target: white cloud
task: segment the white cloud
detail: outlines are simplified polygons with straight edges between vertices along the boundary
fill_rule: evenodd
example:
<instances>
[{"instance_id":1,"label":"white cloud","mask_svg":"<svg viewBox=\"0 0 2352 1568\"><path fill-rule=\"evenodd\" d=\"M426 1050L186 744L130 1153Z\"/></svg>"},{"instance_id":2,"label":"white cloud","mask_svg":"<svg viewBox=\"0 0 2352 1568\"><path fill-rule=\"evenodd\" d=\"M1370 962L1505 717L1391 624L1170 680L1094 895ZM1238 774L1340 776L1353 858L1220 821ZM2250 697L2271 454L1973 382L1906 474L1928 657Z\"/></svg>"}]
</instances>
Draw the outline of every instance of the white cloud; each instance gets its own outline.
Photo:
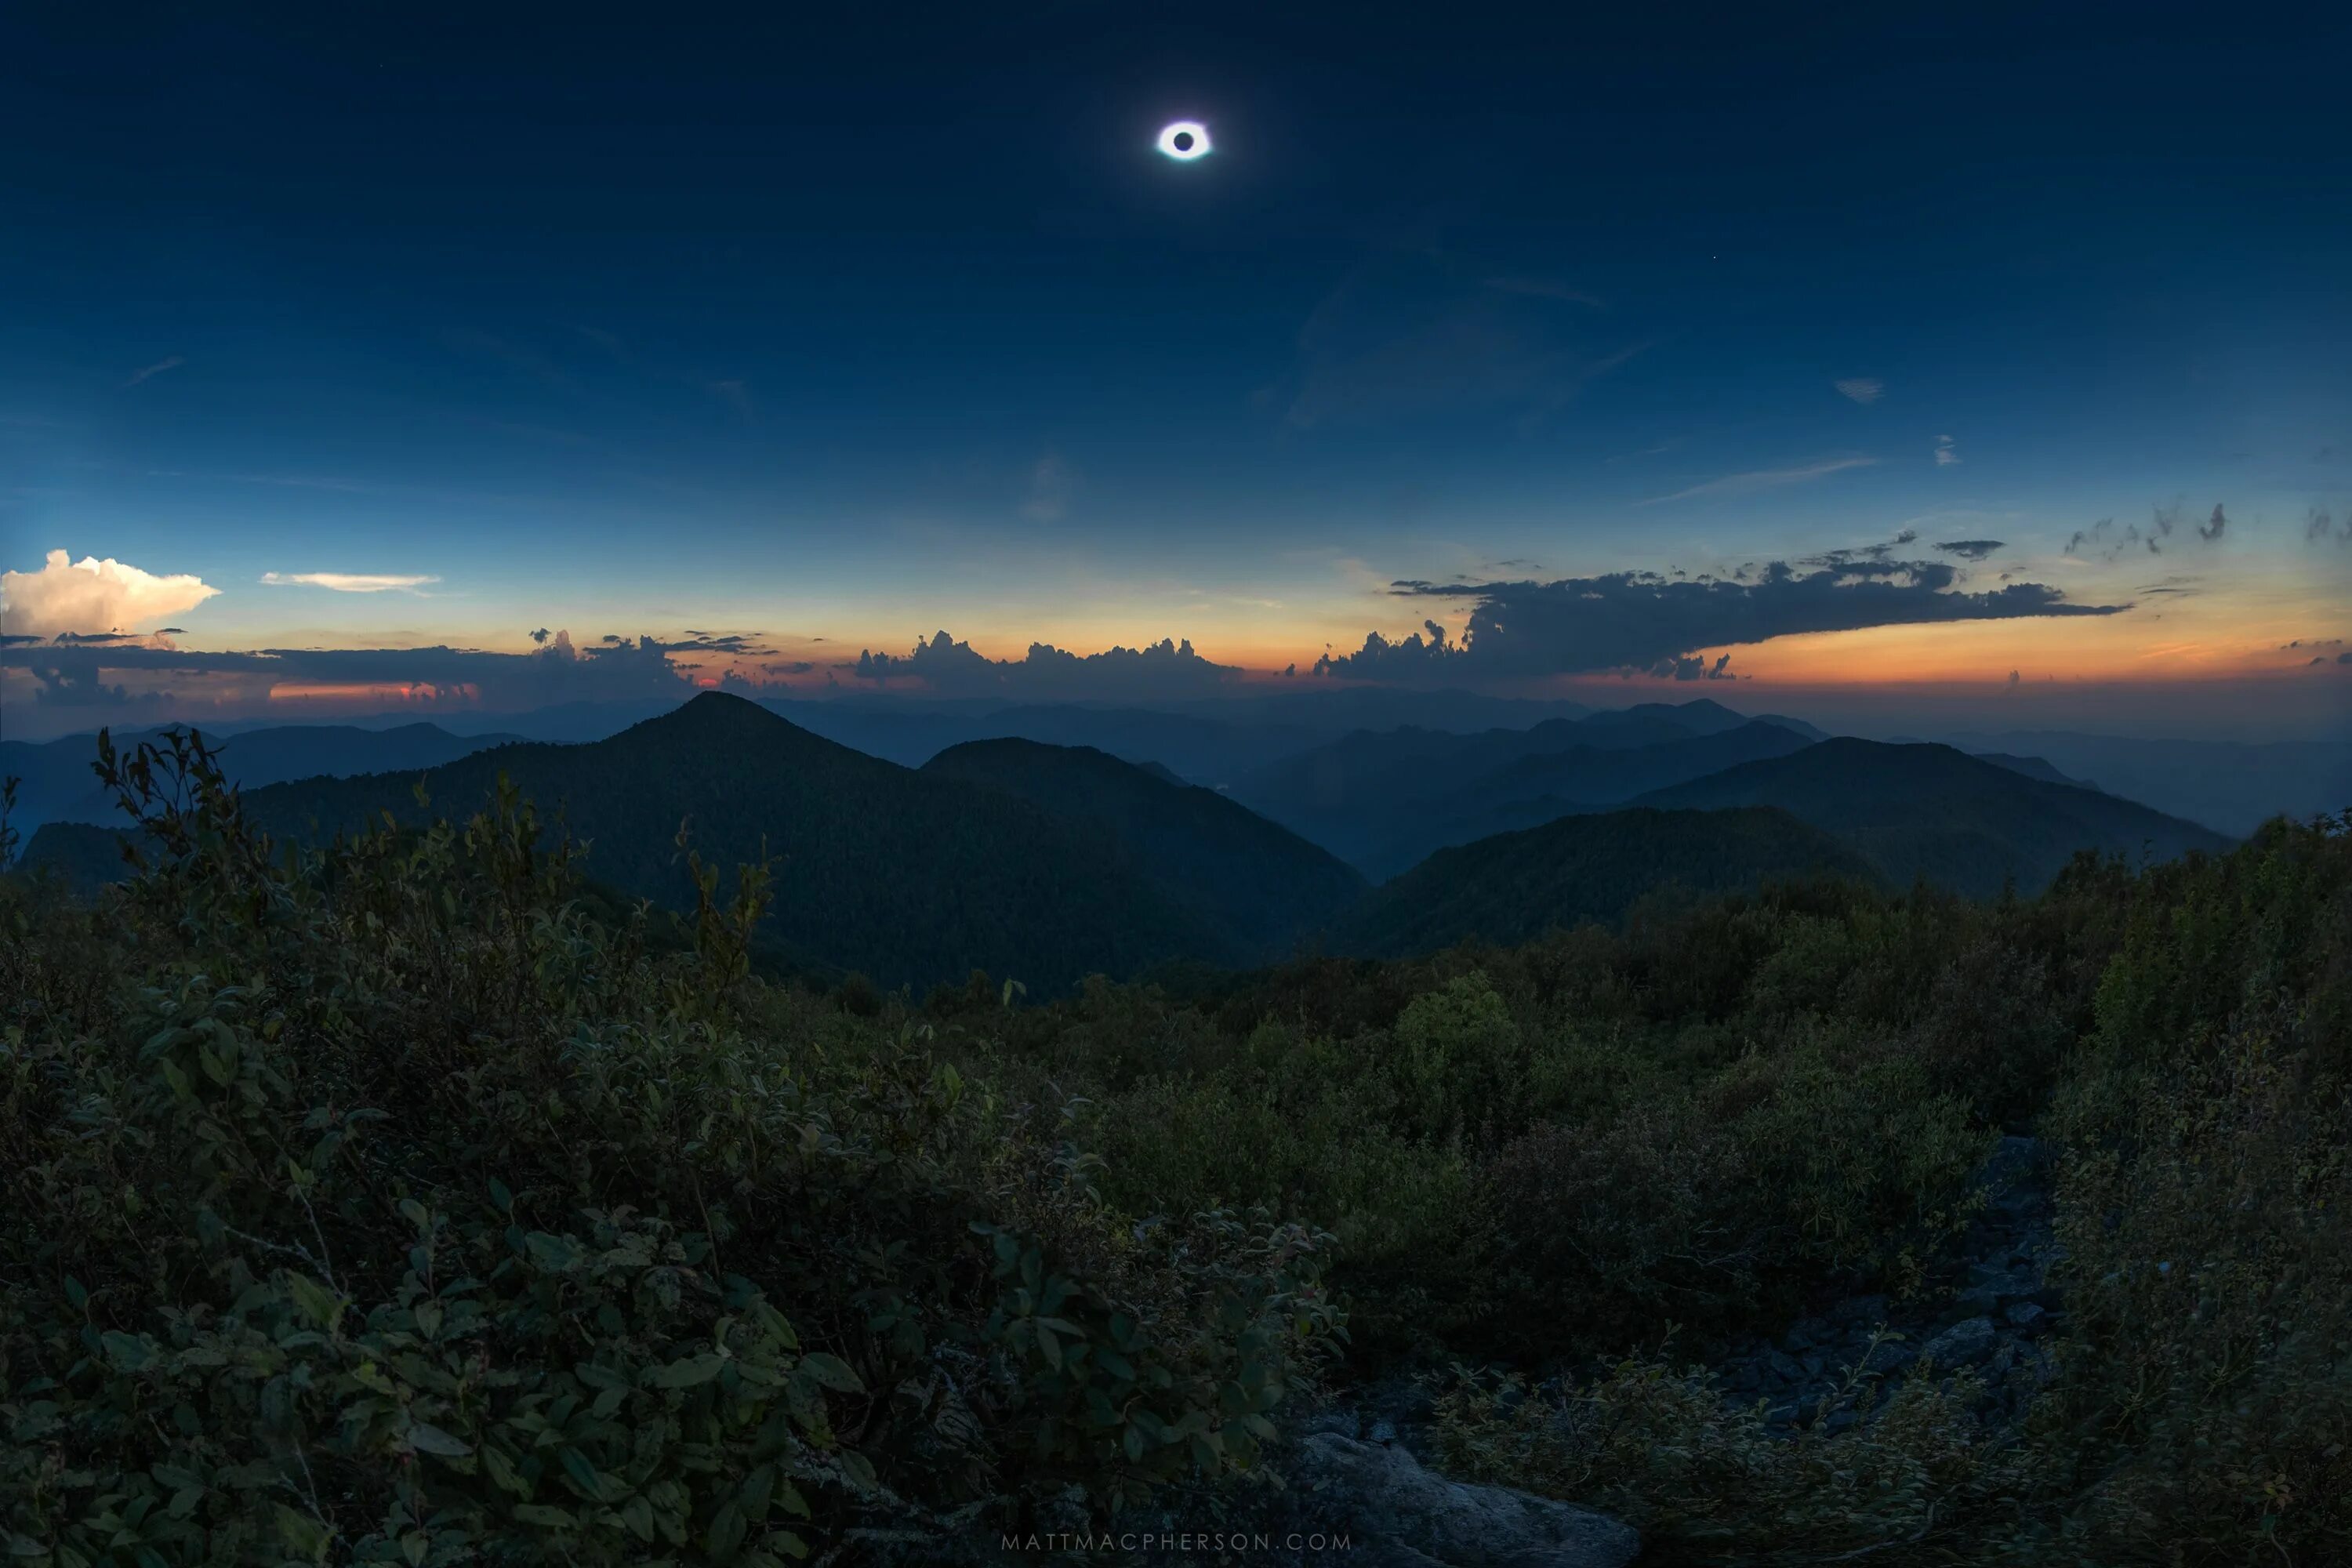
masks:
<instances>
[{"instance_id":1,"label":"white cloud","mask_svg":"<svg viewBox=\"0 0 2352 1568\"><path fill-rule=\"evenodd\" d=\"M1796 468L1736 473L1705 482L1668 495L1652 498L1638 504L1648 505L1707 496L1747 494L1760 489L1799 483L1854 468L1873 465L1877 459L1853 456Z\"/></svg>"},{"instance_id":2,"label":"white cloud","mask_svg":"<svg viewBox=\"0 0 2352 1568\"><path fill-rule=\"evenodd\" d=\"M1962 462L1953 448L1953 438L1947 435L1937 437L1937 444L1935 449L1935 460L1937 466L1952 466Z\"/></svg>"},{"instance_id":3,"label":"white cloud","mask_svg":"<svg viewBox=\"0 0 2352 1568\"><path fill-rule=\"evenodd\" d=\"M137 386L147 380L186 363L182 356L171 355L155 363L136 369L122 384L124 389Z\"/></svg>"},{"instance_id":4,"label":"white cloud","mask_svg":"<svg viewBox=\"0 0 2352 1568\"><path fill-rule=\"evenodd\" d=\"M307 585L347 593L374 593L391 591L413 591L425 584L437 583L441 580L436 575L384 574L331 573L282 574L272 572L264 574L261 581L266 586Z\"/></svg>"},{"instance_id":5,"label":"white cloud","mask_svg":"<svg viewBox=\"0 0 2352 1568\"><path fill-rule=\"evenodd\" d=\"M89 557L73 563L65 550L52 550L37 573L0 573L0 627L11 636L49 637L64 633L90 634L152 629L155 624L196 606L220 592L192 574L160 576L116 560Z\"/></svg>"},{"instance_id":6,"label":"white cloud","mask_svg":"<svg viewBox=\"0 0 2352 1568\"><path fill-rule=\"evenodd\" d=\"M1836 380L1833 384L1837 392L1858 404L1866 405L1874 404L1883 396L1885 389L1883 380L1871 377L1854 377Z\"/></svg>"}]
</instances>

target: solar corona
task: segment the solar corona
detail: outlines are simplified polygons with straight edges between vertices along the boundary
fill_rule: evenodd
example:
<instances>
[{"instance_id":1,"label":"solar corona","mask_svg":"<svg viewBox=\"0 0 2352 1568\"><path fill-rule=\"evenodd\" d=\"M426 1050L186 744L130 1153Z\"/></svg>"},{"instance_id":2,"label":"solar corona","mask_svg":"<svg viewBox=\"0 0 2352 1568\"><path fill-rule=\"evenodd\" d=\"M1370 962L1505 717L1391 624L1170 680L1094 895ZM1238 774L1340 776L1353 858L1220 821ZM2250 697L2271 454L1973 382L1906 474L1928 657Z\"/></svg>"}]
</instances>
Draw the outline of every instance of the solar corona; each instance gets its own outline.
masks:
<instances>
[{"instance_id":1,"label":"solar corona","mask_svg":"<svg viewBox=\"0 0 2352 1568\"><path fill-rule=\"evenodd\" d=\"M1160 153L1174 161L1190 163L1206 155L1213 148L1207 126L1197 121L1181 121L1167 125L1159 134L1156 145Z\"/></svg>"}]
</instances>

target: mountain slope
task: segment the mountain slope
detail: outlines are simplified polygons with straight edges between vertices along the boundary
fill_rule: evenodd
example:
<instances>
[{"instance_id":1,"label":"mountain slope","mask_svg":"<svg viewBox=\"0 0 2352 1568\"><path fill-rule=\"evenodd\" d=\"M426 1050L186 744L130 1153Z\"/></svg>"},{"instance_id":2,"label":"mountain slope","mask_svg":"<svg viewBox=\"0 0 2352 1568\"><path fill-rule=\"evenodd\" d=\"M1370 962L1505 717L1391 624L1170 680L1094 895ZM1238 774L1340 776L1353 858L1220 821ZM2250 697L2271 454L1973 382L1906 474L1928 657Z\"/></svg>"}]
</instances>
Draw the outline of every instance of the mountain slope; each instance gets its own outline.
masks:
<instances>
[{"instance_id":1,"label":"mountain slope","mask_svg":"<svg viewBox=\"0 0 2352 1568\"><path fill-rule=\"evenodd\" d=\"M2300 820L2352 808L2352 738L2263 743L2117 737L2063 731L2024 731L1954 738L1973 749L2031 752L2072 775L2225 833L2246 836L2273 816L2284 815Z\"/></svg>"},{"instance_id":2,"label":"mountain slope","mask_svg":"<svg viewBox=\"0 0 2352 1568\"><path fill-rule=\"evenodd\" d=\"M2138 804L2074 784L2047 782L1939 744L1889 744L1843 737L1642 795L1632 804L1667 809L1774 805L1846 841L1898 885L1917 877L1975 897L1996 897L2008 879L2027 895L2045 888L2077 849L2164 859L2192 850L2217 852L2229 845L2221 835Z\"/></svg>"},{"instance_id":3,"label":"mountain slope","mask_svg":"<svg viewBox=\"0 0 2352 1568\"><path fill-rule=\"evenodd\" d=\"M249 793L247 810L268 831L299 836L350 828L385 810L408 822L434 814L461 818L479 806L501 772L551 820L560 810L572 834L592 842L585 868L602 882L670 908L691 907L692 888L672 842L683 818L702 858L728 870L766 851L776 858L773 932L799 960L866 973L887 985L959 981L976 966L1050 992L1094 972L1125 975L1170 960L1234 963L1243 946L1157 889L1105 834L1057 819L1034 804L950 777L911 771L821 739L740 698L708 692L673 711L589 745L520 744L463 759L424 775L434 805L421 812L412 796L414 773L306 782Z\"/></svg>"},{"instance_id":4,"label":"mountain slope","mask_svg":"<svg viewBox=\"0 0 2352 1568\"><path fill-rule=\"evenodd\" d=\"M1213 791L1186 785L1092 748L1055 746L1024 740L992 740L954 746L929 761L922 772L1020 796L1062 817L1089 823L1111 836L1153 881L1259 955L1278 957L1303 932L1321 927L1364 892L1363 878L1333 856Z\"/></svg>"},{"instance_id":5,"label":"mountain slope","mask_svg":"<svg viewBox=\"0 0 2352 1568\"><path fill-rule=\"evenodd\" d=\"M1710 700L1681 705L1650 704L1543 722L1528 729L1462 734L1425 729L1356 732L1256 773L1234 792L1244 804L1342 857L1376 879L1395 874L1438 848L1562 815L1622 803L1636 794L1804 743L1807 737L1780 724L1745 719Z\"/></svg>"},{"instance_id":6,"label":"mountain slope","mask_svg":"<svg viewBox=\"0 0 2352 1568\"><path fill-rule=\"evenodd\" d=\"M1735 728L1638 746L1610 748L1579 745L1563 751L1524 755L1402 816L1394 835L1359 862L1376 881L1398 874L1440 848L1544 823L1563 816L1605 809L1655 789L1697 778L1741 763L1791 753L1811 743L1803 734L1770 722L1750 721Z\"/></svg>"},{"instance_id":7,"label":"mountain slope","mask_svg":"<svg viewBox=\"0 0 2352 1568\"><path fill-rule=\"evenodd\" d=\"M1849 846L1778 809L1754 807L1719 811L1632 810L1568 816L1528 830L1502 834L1439 852L1370 895L1334 933L1335 948L1375 957L1432 952L1469 938L1497 944L1523 943L1555 927L1616 921L1646 894L1672 890L1698 894L1749 889L1771 881L1825 875L1876 880L1872 867Z\"/></svg>"},{"instance_id":8,"label":"mountain slope","mask_svg":"<svg viewBox=\"0 0 2352 1568\"><path fill-rule=\"evenodd\" d=\"M296 779L429 768L518 739L502 733L462 737L425 721L378 730L344 725L289 725L247 730L221 738L205 734L217 751L224 776L247 790ZM45 743L0 742L0 775L22 778L17 825L26 834L47 821L110 823L119 819L114 801L98 785L90 766L97 753L94 735L77 735ZM152 740L160 731L152 729L114 734L117 749L127 752L137 742Z\"/></svg>"}]
</instances>

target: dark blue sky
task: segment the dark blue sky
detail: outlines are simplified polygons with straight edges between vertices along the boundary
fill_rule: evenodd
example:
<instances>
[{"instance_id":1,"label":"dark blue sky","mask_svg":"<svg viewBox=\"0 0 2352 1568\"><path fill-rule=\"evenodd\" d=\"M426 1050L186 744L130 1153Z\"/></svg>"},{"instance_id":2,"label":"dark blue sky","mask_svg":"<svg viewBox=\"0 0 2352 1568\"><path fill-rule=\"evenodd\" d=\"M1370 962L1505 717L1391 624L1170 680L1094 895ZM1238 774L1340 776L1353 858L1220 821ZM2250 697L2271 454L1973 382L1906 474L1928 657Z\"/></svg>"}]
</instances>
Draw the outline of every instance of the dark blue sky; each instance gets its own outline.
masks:
<instances>
[{"instance_id":1,"label":"dark blue sky","mask_svg":"<svg viewBox=\"0 0 2352 1568\"><path fill-rule=\"evenodd\" d=\"M2116 616L1923 616L1949 637L1887 641L1843 613L1764 621L1736 662L1764 679L1997 677L2025 658L2066 679L2231 669L2293 637L2320 637L2352 551L2315 548L2308 520L2352 494L2352 160L2345 24L2228 8L1889 17L1885 8L1544 16L1465 8L1087 5L845 12L664 10L444 23L386 5L130 26L113 7L17 6L0 26L0 567L32 574L52 549L196 578L216 591L172 618L191 647L440 641L516 648L525 632L755 631L782 652L907 643L940 625L995 653L1191 637L1212 658L1266 668L1421 623L1390 580L1586 582L1629 571L1716 573L1898 539L2000 539L2003 551L1921 591L1992 591L2018 580ZM2221 505L2236 531L2156 559L2065 544L2104 517L2137 530ZM1151 152L1159 125L1189 115L1212 125L1217 151L1181 166ZM434 580L365 595L286 580L318 574ZM2162 625L2147 587L2194 587Z\"/></svg>"}]
</instances>

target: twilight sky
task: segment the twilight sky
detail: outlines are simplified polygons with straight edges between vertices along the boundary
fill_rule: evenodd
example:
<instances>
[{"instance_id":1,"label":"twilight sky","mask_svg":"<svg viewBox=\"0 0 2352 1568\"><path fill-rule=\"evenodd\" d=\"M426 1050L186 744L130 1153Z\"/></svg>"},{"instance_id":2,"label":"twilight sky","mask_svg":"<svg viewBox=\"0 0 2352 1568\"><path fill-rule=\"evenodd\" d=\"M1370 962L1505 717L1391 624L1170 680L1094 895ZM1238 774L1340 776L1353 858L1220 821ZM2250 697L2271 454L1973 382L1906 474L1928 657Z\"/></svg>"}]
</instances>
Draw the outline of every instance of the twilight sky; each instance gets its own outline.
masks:
<instances>
[{"instance_id":1,"label":"twilight sky","mask_svg":"<svg viewBox=\"0 0 2352 1568\"><path fill-rule=\"evenodd\" d=\"M696 679L860 692L1138 700L1369 679L1622 701L1702 692L1778 710L2262 736L2344 731L2352 711L2352 81L2348 24L2211 6L2192 22L2133 10L1763 17L1759 7L1541 18L1515 8L1220 5L667 9L436 24L412 8L310 6L262 25L34 3L0 16L0 700L12 735L206 714L365 712L641 696ZM1189 117L1212 128L1213 153L1180 164L1153 151L1160 125Z\"/></svg>"}]
</instances>

